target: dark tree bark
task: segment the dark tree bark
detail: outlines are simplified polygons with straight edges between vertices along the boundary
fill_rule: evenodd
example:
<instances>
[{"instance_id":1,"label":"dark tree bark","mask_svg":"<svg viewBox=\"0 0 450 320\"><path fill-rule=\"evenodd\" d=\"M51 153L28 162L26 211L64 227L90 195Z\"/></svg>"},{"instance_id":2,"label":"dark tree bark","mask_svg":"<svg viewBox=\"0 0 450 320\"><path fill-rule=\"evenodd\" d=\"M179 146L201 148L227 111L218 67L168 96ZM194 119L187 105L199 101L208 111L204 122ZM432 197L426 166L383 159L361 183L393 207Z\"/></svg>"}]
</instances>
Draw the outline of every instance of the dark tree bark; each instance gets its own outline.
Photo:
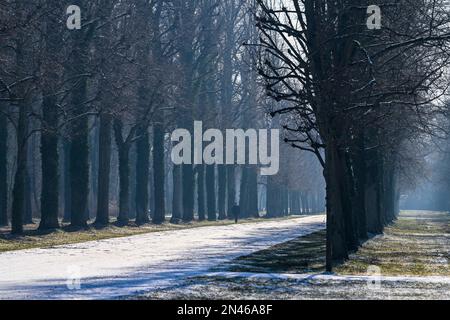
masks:
<instances>
[{"instance_id":1,"label":"dark tree bark","mask_svg":"<svg viewBox=\"0 0 450 320\"><path fill-rule=\"evenodd\" d=\"M233 165L227 165L227 214L229 218L233 217L232 209L235 204L236 204L235 175L235 166Z\"/></svg>"},{"instance_id":2,"label":"dark tree bark","mask_svg":"<svg viewBox=\"0 0 450 320\"><path fill-rule=\"evenodd\" d=\"M33 191L32 179L30 170L27 166L25 182L26 180L25 191L25 200L24 198L25 205L24 224L29 225L34 224L33 217L33 212L32 189Z\"/></svg>"},{"instance_id":3,"label":"dark tree bark","mask_svg":"<svg viewBox=\"0 0 450 320\"><path fill-rule=\"evenodd\" d=\"M2 105L2 110L0 113L0 226L4 226L8 225L8 203L7 205L8 197L8 186L7 182L8 176L7 164L8 142L8 124L7 117L1 112L7 112L5 105Z\"/></svg>"},{"instance_id":4,"label":"dark tree bark","mask_svg":"<svg viewBox=\"0 0 450 320\"><path fill-rule=\"evenodd\" d=\"M218 202L219 220L222 220L226 219L226 193L227 183L226 179L227 177L226 166L224 165L218 165Z\"/></svg>"},{"instance_id":5,"label":"dark tree bark","mask_svg":"<svg viewBox=\"0 0 450 320\"><path fill-rule=\"evenodd\" d=\"M198 203L198 215L199 221L204 221L206 218L205 194L205 165L198 165L197 168L197 181L198 191L197 189L198 195L197 201Z\"/></svg>"},{"instance_id":6,"label":"dark tree bark","mask_svg":"<svg viewBox=\"0 0 450 320\"><path fill-rule=\"evenodd\" d=\"M88 118L86 114L88 110L87 105L87 78L86 74L88 61L89 46L91 36L88 31L78 30L72 33L72 38L73 44L68 66L68 72L71 78L76 79L73 84L73 88L71 94L71 106L74 110L72 116L76 119L71 122L70 143L70 170L71 214L71 227L87 227L87 220L86 213L88 209L89 183L89 157Z\"/></svg>"},{"instance_id":7,"label":"dark tree bark","mask_svg":"<svg viewBox=\"0 0 450 320\"><path fill-rule=\"evenodd\" d=\"M70 179L70 144L65 138L63 142L64 164L64 207L63 222L70 222L71 220L71 202Z\"/></svg>"},{"instance_id":8,"label":"dark tree bark","mask_svg":"<svg viewBox=\"0 0 450 320\"><path fill-rule=\"evenodd\" d=\"M257 167L253 166L248 168L248 197L247 206L248 216L251 217L255 218L259 218L258 201L258 184ZM285 205L287 205L287 197L285 203Z\"/></svg>"},{"instance_id":9,"label":"dark tree bark","mask_svg":"<svg viewBox=\"0 0 450 320\"><path fill-rule=\"evenodd\" d=\"M116 119L114 122L114 133L117 146L118 150L119 172L119 214L117 219L118 223L124 225L128 224L129 220L130 200L130 189L129 191L130 183L129 184L130 177L130 173L129 156L130 144L128 141L124 141L122 133L122 125L121 121Z\"/></svg>"},{"instance_id":10,"label":"dark tree bark","mask_svg":"<svg viewBox=\"0 0 450 320\"><path fill-rule=\"evenodd\" d=\"M88 209L89 181L89 156L88 133L88 120L86 116L82 116L83 110L87 110L83 106L86 100L87 85L86 80L81 80L72 94L72 102L74 109L78 109L80 119L74 121L71 128L70 157L70 169L71 213L71 227L87 227L87 222L86 213Z\"/></svg>"},{"instance_id":11,"label":"dark tree bark","mask_svg":"<svg viewBox=\"0 0 450 320\"><path fill-rule=\"evenodd\" d=\"M277 187L273 176L269 176L267 179L266 205L267 215L268 218L273 218L278 216L279 214L277 211Z\"/></svg>"},{"instance_id":12,"label":"dark tree bark","mask_svg":"<svg viewBox=\"0 0 450 320\"><path fill-rule=\"evenodd\" d=\"M159 224L165 222L165 176L164 153L164 130L163 121L162 117L155 119L154 129L153 136L153 176L154 198L154 202L155 210L153 216L153 223Z\"/></svg>"},{"instance_id":13,"label":"dark tree bark","mask_svg":"<svg viewBox=\"0 0 450 320\"><path fill-rule=\"evenodd\" d=\"M41 221L39 227L42 230L59 228L58 214L59 206L59 173L58 138L56 130L58 123L57 106L57 102L53 92L44 92L43 107L43 130L41 134L42 176L41 207Z\"/></svg>"},{"instance_id":14,"label":"dark tree bark","mask_svg":"<svg viewBox=\"0 0 450 320\"><path fill-rule=\"evenodd\" d=\"M181 171L182 167L178 165L174 165L173 168L173 185L172 208L172 212L171 223L178 223L181 221L182 217L182 210L181 206L182 194L182 187L181 182L182 176Z\"/></svg>"},{"instance_id":15,"label":"dark tree bark","mask_svg":"<svg viewBox=\"0 0 450 320\"><path fill-rule=\"evenodd\" d=\"M17 167L14 180L12 210L12 215L11 219L12 227L12 234L23 234L23 225L25 210L26 175L27 165L27 136L28 126L27 101L19 104L19 115L17 133Z\"/></svg>"},{"instance_id":16,"label":"dark tree bark","mask_svg":"<svg viewBox=\"0 0 450 320\"><path fill-rule=\"evenodd\" d=\"M215 169L215 165L209 165L207 166L206 167L206 183L207 205L207 210L208 220L210 221L214 221L217 219L216 204L216 196Z\"/></svg>"},{"instance_id":17,"label":"dark tree bark","mask_svg":"<svg viewBox=\"0 0 450 320\"><path fill-rule=\"evenodd\" d=\"M16 96L22 99L17 103L18 111L17 136L17 166L14 180L14 184L12 198L12 209L11 218L12 228L11 230L12 234L23 234L23 225L25 210L26 182L26 177L28 154L28 137L28 113L30 101L29 93L27 93L27 88L25 84L21 84L16 89ZM27 65L24 45L22 42L24 38L22 38L23 34L20 32L16 41L16 66L18 74L24 74ZM23 15L23 8L18 5L17 9L19 18Z\"/></svg>"},{"instance_id":18,"label":"dark tree bark","mask_svg":"<svg viewBox=\"0 0 450 320\"><path fill-rule=\"evenodd\" d=\"M240 190L239 205L242 219L243 218L248 218L249 216L249 195L248 180L249 172L248 168L246 166L242 167L242 172L240 186Z\"/></svg>"},{"instance_id":19,"label":"dark tree bark","mask_svg":"<svg viewBox=\"0 0 450 320\"><path fill-rule=\"evenodd\" d=\"M42 178L41 201L41 219L39 227L42 230L59 228L58 212L59 208L59 166L58 143L58 103L56 94L59 83L59 77L58 73L52 64L52 59L59 50L61 41L60 33L55 30L59 30L60 21L52 15L48 15L46 22L46 29L43 64L43 68L44 79L42 89L43 98L42 103L42 130L41 134ZM58 5L54 2L50 2L50 9L57 9Z\"/></svg>"},{"instance_id":20,"label":"dark tree bark","mask_svg":"<svg viewBox=\"0 0 450 320\"><path fill-rule=\"evenodd\" d=\"M111 115L103 112L100 116L99 148L98 190L97 205L96 224L102 226L109 224L109 194L110 178L111 156L111 136L112 120Z\"/></svg>"},{"instance_id":21,"label":"dark tree bark","mask_svg":"<svg viewBox=\"0 0 450 320\"><path fill-rule=\"evenodd\" d=\"M193 191L194 187L194 181L193 166L188 164L182 164L182 188L183 218L182 216L184 222L191 222L194 218L194 195Z\"/></svg>"},{"instance_id":22,"label":"dark tree bark","mask_svg":"<svg viewBox=\"0 0 450 320\"><path fill-rule=\"evenodd\" d=\"M149 135L147 126L143 126L137 131L138 139L136 143L136 153L137 157L136 162L136 224L141 225L150 222L148 211L149 190L148 185L149 177L150 155Z\"/></svg>"}]
</instances>

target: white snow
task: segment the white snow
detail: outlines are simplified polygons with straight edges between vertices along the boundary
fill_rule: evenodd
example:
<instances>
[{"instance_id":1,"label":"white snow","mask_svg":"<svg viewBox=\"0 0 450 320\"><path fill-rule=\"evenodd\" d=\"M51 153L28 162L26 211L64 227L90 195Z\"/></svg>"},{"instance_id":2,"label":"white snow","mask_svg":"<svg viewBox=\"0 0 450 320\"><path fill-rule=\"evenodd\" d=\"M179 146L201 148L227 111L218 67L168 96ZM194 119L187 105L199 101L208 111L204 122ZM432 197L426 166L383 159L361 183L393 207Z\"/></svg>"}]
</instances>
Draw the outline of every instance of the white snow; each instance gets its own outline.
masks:
<instances>
[{"instance_id":1,"label":"white snow","mask_svg":"<svg viewBox=\"0 0 450 320\"><path fill-rule=\"evenodd\" d=\"M123 238L119 238L68 245L47 249L34 249L8 252L0 254L0 299L109 299L132 295L149 290L174 287L181 284L188 277L205 274L213 267L220 266L223 262L264 249L275 244L285 242L325 228L325 216L309 216L293 219L223 226L217 226L151 233Z\"/></svg>"}]
</instances>

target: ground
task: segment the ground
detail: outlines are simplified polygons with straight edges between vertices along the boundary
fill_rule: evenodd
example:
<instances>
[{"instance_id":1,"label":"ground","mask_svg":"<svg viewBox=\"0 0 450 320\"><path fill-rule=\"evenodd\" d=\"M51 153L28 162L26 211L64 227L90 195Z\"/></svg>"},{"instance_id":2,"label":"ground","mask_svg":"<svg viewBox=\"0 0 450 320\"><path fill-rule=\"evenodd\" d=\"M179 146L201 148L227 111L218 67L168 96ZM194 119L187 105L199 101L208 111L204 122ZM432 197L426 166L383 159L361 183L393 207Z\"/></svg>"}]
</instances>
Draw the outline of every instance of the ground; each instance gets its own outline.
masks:
<instances>
[{"instance_id":1,"label":"ground","mask_svg":"<svg viewBox=\"0 0 450 320\"><path fill-rule=\"evenodd\" d=\"M335 274L326 274L324 269L325 241L325 232L321 231L236 259L214 270L207 275L189 279L182 285L174 289L170 288L138 297L142 299L317 299L450 299L450 269L448 263L450 256L449 213L423 212L404 212L394 224L386 228L384 235L375 237L370 240L345 263L335 268Z\"/></svg>"},{"instance_id":2,"label":"ground","mask_svg":"<svg viewBox=\"0 0 450 320\"><path fill-rule=\"evenodd\" d=\"M270 220L258 223L245 223L234 225L213 226L156 232L125 237L79 243L40 249L17 250L0 253L0 299L105 299L134 296L141 293L175 286L192 277L207 274L210 269L239 257L321 230L325 227L325 218L321 215L290 219Z\"/></svg>"},{"instance_id":3,"label":"ground","mask_svg":"<svg viewBox=\"0 0 450 320\"><path fill-rule=\"evenodd\" d=\"M15 251L0 253L0 299L75 299L79 298L94 299L124 298L131 299L450 299L450 272L448 262L450 255L449 214L432 212L404 212L394 224L386 228L385 234L371 239L345 263L336 267L334 274L324 273L325 233L325 217L319 215L275 221L172 230L47 248Z\"/></svg>"}]
</instances>

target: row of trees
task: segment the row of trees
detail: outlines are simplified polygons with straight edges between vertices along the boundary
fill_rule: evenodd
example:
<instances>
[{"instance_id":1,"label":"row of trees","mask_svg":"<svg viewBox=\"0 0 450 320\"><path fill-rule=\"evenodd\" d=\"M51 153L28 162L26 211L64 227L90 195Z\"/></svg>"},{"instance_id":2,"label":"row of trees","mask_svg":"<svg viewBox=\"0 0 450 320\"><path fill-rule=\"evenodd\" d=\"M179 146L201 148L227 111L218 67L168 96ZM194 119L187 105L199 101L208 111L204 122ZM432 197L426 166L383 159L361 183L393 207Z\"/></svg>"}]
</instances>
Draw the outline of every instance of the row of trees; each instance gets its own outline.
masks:
<instances>
[{"instance_id":1,"label":"row of trees","mask_svg":"<svg viewBox=\"0 0 450 320\"><path fill-rule=\"evenodd\" d=\"M269 103L260 87L255 65L254 52L242 45L258 42L258 33L254 20L255 1L225 0L75 0L69 4L80 7L81 29L68 28L66 21L78 18L66 14L67 4L58 0L39 0L31 2L5 0L0 5L0 225L6 225L11 215L12 233L22 234L24 223L32 222L32 217L40 217L39 229L59 229L61 216L74 227L85 227L92 217L98 226L107 226L113 214L119 224L125 225L133 218L137 224L164 222L170 212L172 222L184 221L225 219L236 201L241 206L242 217L258 217L263 210L270 208L269 216L275 217L291 213L309 213L323 208L322 179L311 173L318 168L315 158L298 156L293 150L285 150L283 157L304 163L295 178L285 169L285 174L268 179L260 177L256 166L211 165L173 165L170 159L171 144L169 135L176 127L192 130L194 119L203 121L205 128L266 128L274 125L264 112ZM301 176L303 170L309 170L309 176Z\"/></svg>"},{"instance_id":2,"label":"row of trees","mask_svg":"<svg viewBox=\"0 0 450 320\"><path fill-rule=\"evenodd\" d=\"M265 78L266 88L270 96L280 102L272 111L272 115L282 115L285 139L294 147L314 153L323 166L326 183L327 230L327 269L332 270L333 262L345 259L367 239L369 233L379 233L396 217L400 195L399 183L414 175L420 146L432 136L443 136L445 131L438 121L448 110L437 101L445 94L449 82L446 76L449 61L450 19L448 7L443 1L398 1L394 2L338 0L269 1L258 0L258 27L261 34L259 72ZM367 8L376 3L381 10L382 28L375 30L367 24L368 20Z\"/></svg>"},{"instance_id":3,"label":"row of trees","mask_svg":"<svg viewBox=\"0 0 450 320\"><path fill-rule=\"evenodd\" d=\"M448 6L441 0L402 0L395 3L377 3L381 11L381 29L373 29L368 23L367 9L373 2L356 0L120 0L72 1L81 11L81 28L72 30L66 26L66 4L56 0L27 2L7 0L0 5L0 104L0 223L6 224L11 211L12 233L22 233L24 223L32 219L33 211L40 212L40 229L59 228L61 215L75 227L85 227L92 216L100 227L107 225L114 210L119 224L125 225L133 218L137 224L164 222L169 212L172 222L226 218L237 201L244 217L257 217L263 209L272 217L293 213L327 210L327 269L331 271L334 261L345 259L372 233L378 233L397 216L401 186L409 183L420 168L421 145L426 141L445 136L447 130L442 124L449 108L438 100L447 93L450 31ZM281 149L280 174L272 177L261 178L255 165L172 165L170 134L176 128L193 129L194 120L201 120L205 128L283 128L286 145Z\"/></svg>"}]
</instances>

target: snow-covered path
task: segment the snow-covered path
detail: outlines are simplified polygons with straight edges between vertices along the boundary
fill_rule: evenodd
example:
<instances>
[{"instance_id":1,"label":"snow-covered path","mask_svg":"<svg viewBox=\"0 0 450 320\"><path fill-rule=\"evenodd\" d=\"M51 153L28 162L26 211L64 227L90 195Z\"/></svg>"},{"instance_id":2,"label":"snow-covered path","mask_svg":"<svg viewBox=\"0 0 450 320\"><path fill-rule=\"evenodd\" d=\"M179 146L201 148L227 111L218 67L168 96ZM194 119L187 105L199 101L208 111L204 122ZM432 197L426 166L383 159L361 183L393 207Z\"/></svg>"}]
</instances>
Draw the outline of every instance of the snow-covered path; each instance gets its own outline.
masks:
<instances>
[{"instance_id":1,"label":"snow-covered path","mask_svg":"<svg viewBox=\"0 0 450 320\"><path fill-rule=\"evenodd\" d=\"M188 277L207 273L211 267L219 266L225 261L263 249L275 244L285 242L325 228L325 216L312 216L286 220L207 227L152 233L123 238L110 239L63 246L47 249L35 249L9 252L0 254L0 299L105 299L131 295L156 288L174 287Z\"/></svg>"}]
</instances>

